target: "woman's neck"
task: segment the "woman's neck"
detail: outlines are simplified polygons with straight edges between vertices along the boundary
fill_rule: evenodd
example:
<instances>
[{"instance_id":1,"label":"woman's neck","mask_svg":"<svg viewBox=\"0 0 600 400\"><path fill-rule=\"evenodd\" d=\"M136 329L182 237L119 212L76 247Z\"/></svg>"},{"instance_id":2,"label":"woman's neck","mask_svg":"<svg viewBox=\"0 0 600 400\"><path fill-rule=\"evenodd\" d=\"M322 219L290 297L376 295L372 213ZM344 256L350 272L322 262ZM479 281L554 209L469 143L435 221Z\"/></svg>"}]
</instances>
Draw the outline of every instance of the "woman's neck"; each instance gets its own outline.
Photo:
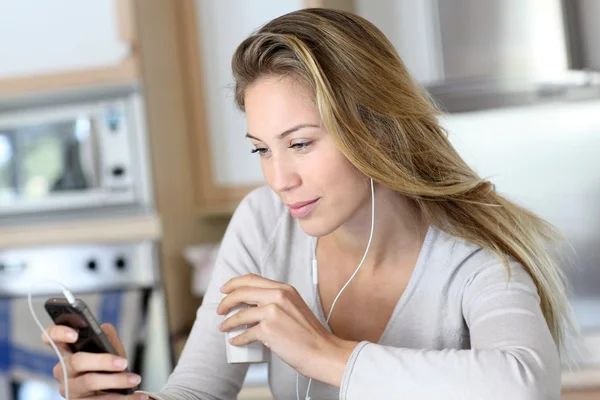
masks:
<instances>
[{"instance_id":1,"label":"woman's neck","mask_svg":"<svg viewBox=\"0 0 600 400\"><path fill-rule=\"evenodd\" d=\"M413 257L415 252L419 251L427 231L428 226L418 211L416 205L405 197L378 184L375 188L375 221L372 242L365 263L362 268L374 268L391 263L395 264L406 257ZM324 250L328 258L333 257L341 262L337 265L358 265L363 256L369 239L371 227L371 199L369 195L364 203L350 220L329 235L319 238L318 243L319 255Z\"/></svg>"}]
</instances>

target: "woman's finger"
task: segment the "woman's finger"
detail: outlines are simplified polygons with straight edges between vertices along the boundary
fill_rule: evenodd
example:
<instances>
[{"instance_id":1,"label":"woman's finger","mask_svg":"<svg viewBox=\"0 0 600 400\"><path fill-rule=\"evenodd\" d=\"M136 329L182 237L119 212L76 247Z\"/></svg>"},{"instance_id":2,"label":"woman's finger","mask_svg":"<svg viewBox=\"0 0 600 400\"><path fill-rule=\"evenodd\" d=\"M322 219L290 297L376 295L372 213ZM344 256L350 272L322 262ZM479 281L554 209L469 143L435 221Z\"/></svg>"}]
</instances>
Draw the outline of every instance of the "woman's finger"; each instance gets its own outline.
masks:
<instances>
[{"instance_id":1,"label":"woman's finger","mask_svg":"<svg viewBox=\"0 0 600 400\"><path fill-rule=\"evenodd\" d=\"M75 375L90 372L121 372L127 367L128 361L124 358L107 353L94 353L78 352L69 357L67 361L68 370Z\"/></svg>"},{"instance_id":2,"label":"woman's finger","mask_svg":"<svg viewBox=\"0 0 600 400\"><path fill-rule=\"evenodd\" d=\"M254 287L268 289L282 288L289 285L284 284L280 282L268 279L255 274L248 274L236 277L231 279L221 287L221 292L227 294L241 287Z\"/></svg>"},{"instance_id":3,"label":"woman's finger","mask_svg":"<svg viewBox=\"0 0 600 400\"><path fill-rule=\"evenodd\" d=\"M75 330L69 327L61 325L52 325L46 329L46 332L54 342L75 343L78 337L78 332ZM47 337L42 332L42 339L45 343L49 344Z\"/></svg>"},{"instance_id":4,"label":"woman's finger","mask_svg":"<svg viewBox=\"0 0 600 400\"><path fill-rule=\"evenodd\" d=\"M101 325L101 328L106 335L113 346L117 352L121 357L126 358L126 352L124 347L118 336L116 328L112 324L106 323Z\"/></svg>"},{"instance_id":5,"label":"woman's finger","mask_svg":"<svg viewBox=\"0 0 600 400\"><path fill-rule=\"evenodd\" d=\"M149 398L147 394L141 393L136 393L129 395L124 395L116 393L104 393L100 392L99 394L92 395L94 396L77 399L80 400L148 400Z\"/></svg>"},{"instance_id":6,"label":"woman's finger","mask_svg":"<svg viewBox=\"0 0 600 400\"><path fill-rule=\"evenodd\" d=\"M245 331L231 339L229 342L234 346L243 346L257 341L261 341L267 348L270 345L266 341L259 339L260 329L259 325L254 326L254 327L246 329Z\"/></svg>"},{"instance_id":7,"label":"woman's finger","mask_svg":"<svg viewBox=\"0 0 600 400\"><path fill-rule=\"evenodd\" d=\"M134 388L138 386L141 381L140 376L132 373L99 373L91 372L75 377L69 379L70 397L83 397L83 395L97 391L103 391L111 389L119 389Z\"/></svg>"},{"instance_id":8,"label":"woman's finger","mask_svg":"<svg viewBox=\"0 0 600 400\"><path fill-rule=\"evenodd\" d=\"M115 393L103 393L101 394L95 395L91 397L87 397L78 400L149 400L149 396L143 393L135 393L127 396Z\"/></svg>"},{"instance_id":9,"label":"woman's finger","mask_svg":"<svg viewBox=\"0 0 600 400\"><path fill-rule=\"evenodd\" d=\"M87 372L121 372L127 367L127 360L120 357L105 353L93 353L79 352L64 358L67 371L67 376L71 378ZM59 382L63 382L64 376L61 363L57 363L53 369L53 375Z\"/></svg>"},{"instance_id":10,"label":"woman's finger","mask_svg":"<svg viewBox=\"0 0 600 400\"><path fill-rule=\"evenodd\" d=\"M254 322L259 323L245 330L240 334L229 340L233 346L242 346L257 341L262 342L266 347L270 347L269 338L269 332L272 333L274 327L285 325L289 327L293 320L277 304L269 304L264 306L252 308L240 311L245 311L241 318L237 321L231 322L236 325L240 320L247 324Z\"/></svg>"},{"instance_id":11,"label":"woman's finger","mask_svg":"<svg viewBox=\"0 0 600 400\"><path fill-rule=\"evenodd\" d=\"M243 287L236 290L223 298L217 308L217 315L226 315L233 308L241 304L258 305L262 305L267 299L267 289L251 287Z\"/></svg>"},{"instance_id":12,"label":"woman's finger","mask_svg":"<svg viewBox=\"0 0 600 400\"><path fill-rule=\"evenodd\" d=\"M46 334L42 333L41 336L42 341L51 347L50 342L48 339L47 335L52 339L64 358L72 353L68 345L70 343L74 343L77 341L78 335L77 331L65 326L59 325L54 325L49 327L45 331Z\"/></svg>"},{"instance_id":13,"label":"woman's finger","mask_svg":"<svg viewBox=\"0 0 600 400\"><path fill-rule=\"evenodd\" d=\"M227 332L236 328L243 325L250 325L255 324L259 322L266 317L266 313L265 306L261 306L257 307L251 307L243 309L226 319L219 325L219 329L224 332Z\"/></svg>"},{"instance_id":14,"label":"woman's finger","mask_svg":"<svg viewBox=\"0 0 600 400\"><path fill-rule=\"evenodd\" d=\"M69 398L73 398L78 399L87 398L94 399L94 392L87 391L81 392L76 392L73 387L71 380L70 379L68 383L69 389ZM64 397L66 398L65 382L63 380L60 384L59 390L59 394Z\"/></svg>"},{"instance_id":15,"label":"woman's finger","mask_svg":"<svg viewBox=\"0 0 600 400\"><path fill-rule=\"evenodd\" d=\"M291 299L294 295L290 289L282 287L272 288L242 287L233 291L229 295L225 296L217 308L217 314L221 315L225 315L233 308L241 304L247 304L261 306L268 304L276 304L287 310L292 302Z\"/></svg>"}]
</instances>

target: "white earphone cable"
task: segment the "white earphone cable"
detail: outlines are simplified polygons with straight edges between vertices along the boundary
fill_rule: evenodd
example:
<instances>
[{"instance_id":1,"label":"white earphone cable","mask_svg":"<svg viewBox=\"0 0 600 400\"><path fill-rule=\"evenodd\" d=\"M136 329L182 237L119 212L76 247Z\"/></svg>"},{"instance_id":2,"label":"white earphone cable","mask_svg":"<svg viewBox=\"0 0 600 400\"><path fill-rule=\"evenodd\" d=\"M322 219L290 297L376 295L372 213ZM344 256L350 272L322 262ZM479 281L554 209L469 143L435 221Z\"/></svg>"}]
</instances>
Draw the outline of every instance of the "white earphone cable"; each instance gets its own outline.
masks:
<instances>
[{"instance_id":1,"label":"white earphone cable","mask_svg":"<svg viewBox=\"0 0 600 400\"><path fill-rule=\"evenodd\" d=\"M374 183L372 178L370 179L371 195L371 230L367 246L363 256L358 266L346 283L338 293L333 302L325 322L328 324L330 320L334 307L343 292L357 274L364 262L369 251L373 236L374 231L375 217ZM313 282L315 286L315 297L316 297L318 281L316 254L316 245L313 251L313 258L312 262L313 276ZM308 382L305 400L311 400L309 394L312 381L312 377ZM299 374L296 375L296 384L297 400L300 400L299 395Z\"/></svg>"},{"instance_id":2,"label":"white earphone cable","mask_svg":"<svg viewBox=\"0 0 600 400\"><path fill-rule=\"evenodd\" d=\"M365 260L369 250L372 241L374 228L375 205L374 196L374 192L373 181L371 178L371 195L372 199L371 203L372 207L371 216L371 230L367 246L363 257L358 266L353 274L339 292L333 302L326 320L328 324L335 305L342 293L350 283L356 275L362 266Z\"/></svg>"},{"instance_id":3,"label":"white earphone cable","mask_svg":"<svg viewBox=\"0 0 600 400\"><path fill-rule=\"evenodd\" d=\"M58 347L46 331L43 325L39 320L34 309L32 299L32 293L34 288L41 283L51 282L61 287L64 296L71 305L75 305L76 300L71 292L62 284L53 280L48 281L41 281L33 283L30 287L28 295L28 303L30 312L36 323L48 341L58 357L62 368L65 381L65 399L69 400L69 389L66 365Z\"/></svg>"},{"instance_id":4,"label":"white earphone cable","mask_svg":"<svg viewBox=\"0 0 600 400\"><path fill-rule=\"evenodd\" d=\"M313 242L313 257L311 265L312 267L312 277L314 292L313 301L312 305L311 310L314 314L314 311L317 306L318 286L318 264L316 258L316 251L317 239L315 238ZM297 400L300 400L299 387L299 373L296 373L296 390ZM309 380L307 395L308 397L308 392L310 389L310 385L311 381Z\"/></svg>"}]
</instances>

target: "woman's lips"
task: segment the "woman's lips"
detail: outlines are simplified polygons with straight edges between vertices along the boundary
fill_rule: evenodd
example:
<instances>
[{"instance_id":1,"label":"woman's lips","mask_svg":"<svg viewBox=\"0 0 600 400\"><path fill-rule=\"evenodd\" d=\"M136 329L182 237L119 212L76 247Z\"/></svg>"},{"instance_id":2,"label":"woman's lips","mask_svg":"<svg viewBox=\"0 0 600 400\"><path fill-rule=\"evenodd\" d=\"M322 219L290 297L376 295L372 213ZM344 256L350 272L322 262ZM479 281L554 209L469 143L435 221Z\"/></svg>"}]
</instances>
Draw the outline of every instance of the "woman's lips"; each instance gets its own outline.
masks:
<instances>
[{"instance_id":1,"label":"woman's lips","mask_svg":"<svg viewBox=\"0 0 600 400\"><path fill-rule=\"evenodd\" d=\"M307 216L316 206L319 199L317 199L307 202L298 202L293 204L287 205L293 218L302 218Z\"/></svg>"}]
</instances>

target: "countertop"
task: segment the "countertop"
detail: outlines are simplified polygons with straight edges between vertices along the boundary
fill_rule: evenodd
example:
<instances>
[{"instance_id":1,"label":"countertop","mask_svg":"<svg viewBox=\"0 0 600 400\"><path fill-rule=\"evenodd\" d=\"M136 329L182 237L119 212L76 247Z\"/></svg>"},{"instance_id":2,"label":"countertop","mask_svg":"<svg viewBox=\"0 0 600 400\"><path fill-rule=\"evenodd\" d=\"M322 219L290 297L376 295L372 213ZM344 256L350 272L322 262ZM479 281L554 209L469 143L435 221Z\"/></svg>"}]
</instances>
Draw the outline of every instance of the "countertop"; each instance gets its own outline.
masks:
<instances>
[{"instance_id":1,"label":"countertop","mask_svg":"<svg viewBox=\"0 0 600 400\"><path fill-rule=\"evenodd\" d=\"M237 400L272 400L273 398L268 385L260 385L256 386L247 386L242 389L238 395Z\"/></svg>"},{"instance_id":2,"label":"countertop","mask_svg":"<svg viewBox=\"0 0 600 400\"><path fill-rule=\"evenodd\" d=\"M562 377L562 383L563 389L568 390L596 389L600 390L600 367L592 369L582 369L578 371L568 372L563 372Z\"/></svg>"},{"instance_id":3,"label":"countertop","mask_svg":"<svg viewBox=\"0 0 600 400\"><path fill-rule=\"evenodd\" d=\"M71 220L66 222L60 221L46 222L38 224L0 226L0 249L11 248L41 246L65 243L114 242L121 242L143 240L155 240L160 239L162 232L160 217L155 214L146 214L144 215L121 215L110 217Z\"/></svg>"},{"instance_id":4,"label":"countertop","mask_svg":"<svg viewBox=\"0 0 600 400\"><path fill-rule=\"evenodd\" d=\"M576 398L588 398L587 396L594 396L600 389L600 368L596 369L590 369L571 372L565 372L562 374L563 394L575 393L581 396ZM268 385L246 385L242 390L238 396L238 400L272 400L273 398ZM590 398L600 398L600 394L599 397L589 397ZM593 392L588 392L588 390L593 390Z\"/></svg>"}]
</instances>

